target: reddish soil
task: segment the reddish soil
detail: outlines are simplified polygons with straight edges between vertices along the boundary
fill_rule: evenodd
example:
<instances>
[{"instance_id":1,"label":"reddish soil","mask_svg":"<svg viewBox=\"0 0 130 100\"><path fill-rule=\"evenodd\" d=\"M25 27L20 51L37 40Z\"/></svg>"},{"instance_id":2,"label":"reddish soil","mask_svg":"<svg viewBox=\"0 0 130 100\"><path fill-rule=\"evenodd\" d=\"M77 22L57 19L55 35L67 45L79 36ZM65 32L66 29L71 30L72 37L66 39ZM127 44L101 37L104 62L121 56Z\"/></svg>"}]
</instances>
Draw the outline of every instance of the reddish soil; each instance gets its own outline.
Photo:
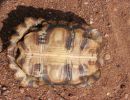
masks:
<instances>
[{"instance_id":1,"label":"reddish soil","mask_svg":"<svg viewBox=\"0 0 130 100\"><path fill-rule=\"evenodd\" d=\"M21 87L18 81L14 79L14 72L9 68L8 64L8 60L6 56L6 49L4 52L0 53L0 100L130 100L130 0L0 0L0 31L5 23L6 25L5 19L9 18L8 17L8 13L9 13L13 10L17 9L17 7L21 5L24 6L31 6L37 8L41 8L45 9L48 8L65 11L66 12L70 11L81 17L85 19L86 22L93 21L92 26L95 28L99 29L99 31L103 33L102 34L104 39L103 47L101 53L102 57L103 55L104 61L103 66L100 67L101 71L101 78L91 87L85 88L81 88L62 86L56 86L52 87L48 86L41 86L37 88L25 88ZM21 16L16 14L15 16ZM8 29L6 29L6 32L8 32ZM20 19L15 19L18 20Z\"/></svg>"}]
</instances>

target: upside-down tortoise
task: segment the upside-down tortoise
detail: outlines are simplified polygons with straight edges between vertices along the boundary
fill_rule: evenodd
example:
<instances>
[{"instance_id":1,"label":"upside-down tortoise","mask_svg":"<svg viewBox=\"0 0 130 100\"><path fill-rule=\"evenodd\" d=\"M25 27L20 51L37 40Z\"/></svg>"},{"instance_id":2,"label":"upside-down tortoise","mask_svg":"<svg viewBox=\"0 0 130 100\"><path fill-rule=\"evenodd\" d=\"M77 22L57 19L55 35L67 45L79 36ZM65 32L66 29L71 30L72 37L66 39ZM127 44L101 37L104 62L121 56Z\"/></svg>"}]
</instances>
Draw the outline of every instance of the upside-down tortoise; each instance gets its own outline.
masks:
<instances>
[{"instance_id":1,"label":"upside-down tortoise","mask_svg":"<svg viewBox=\"0 0 130 100\"><path fill-rule=\"evenodd\" d=\"M7 50L8 50L9 65L11 69L15 70L16 71L15 76L15 78L21 81L22 86L36 86L44 84L55 85L79 85L81 84L90 85L98 79L99 79L100 75L100 71L98 67L99 63L98 62L98 50L102 42L102 38L100 33L95 29L90 28L87 24L85 25L79 25L78 23L74 22L73 21L69 22L62 20L57 22L53 20L49 21L44 20L46 19L29 17L24 19L26 20L21 24L16 27L16 30L17 34L14 34L10 39L10 43L11 43Z\"/></svg>"}]
</instances>

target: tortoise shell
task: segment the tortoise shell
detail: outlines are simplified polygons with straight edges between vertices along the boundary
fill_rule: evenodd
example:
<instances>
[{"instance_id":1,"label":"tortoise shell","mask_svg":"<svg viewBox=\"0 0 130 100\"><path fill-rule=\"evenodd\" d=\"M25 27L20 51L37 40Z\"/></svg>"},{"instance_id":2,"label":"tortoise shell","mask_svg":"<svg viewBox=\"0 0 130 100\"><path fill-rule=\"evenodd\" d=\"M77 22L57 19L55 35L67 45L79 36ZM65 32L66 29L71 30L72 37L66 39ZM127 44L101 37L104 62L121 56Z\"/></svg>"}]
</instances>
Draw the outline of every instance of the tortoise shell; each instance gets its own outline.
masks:
<instances>
[{"instance_id":1,"label":"tortoise shell","mask_svg":"<svg viewBox=\"0 0 130 100\"><path fill-rule=\"evenodd\" d=\"M45 19L39 18L35 19L30 17L25 19L24 23L21 24L16 27L16 30L17 34L13 35L10 39L10 45L8 48L8 55L10 63L9 64L10 68L16 71L15 76L16 79L20 80L22 85L25 86L31 86L35 87L36 86L45 84L54 85L79 85L83 84L86 85L90 85L94 82L99 79L100 75L100 71L98 67L98 50L102 41L102 38L100 33L95 29L90 28L87 24L83 25L79 25L78 23L71 21L72 22L67 22L62 20L58 22L54 20L46 21Z\"/></svg>"}]
</instances>

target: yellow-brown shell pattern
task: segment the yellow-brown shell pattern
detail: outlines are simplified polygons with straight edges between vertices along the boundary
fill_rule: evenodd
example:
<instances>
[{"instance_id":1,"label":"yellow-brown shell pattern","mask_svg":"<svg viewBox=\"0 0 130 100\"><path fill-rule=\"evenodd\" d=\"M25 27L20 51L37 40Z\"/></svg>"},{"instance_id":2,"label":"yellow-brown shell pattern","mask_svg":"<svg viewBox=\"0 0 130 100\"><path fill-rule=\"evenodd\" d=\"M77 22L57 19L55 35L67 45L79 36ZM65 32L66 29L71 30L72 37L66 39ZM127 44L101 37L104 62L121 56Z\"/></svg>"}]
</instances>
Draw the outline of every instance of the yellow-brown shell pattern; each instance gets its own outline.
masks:
<instances>
[{"instance_id":1,"label":"yellow-brown shell pattern","mask_svg":"<svg viewBox=\"0 0 130 100\"><path fill-rule=\"evenodd\" d=\"M16 30L17 34L12 36L10 40L11 44L8 49L8 55L10 63L9 64L10 68L16 71L15 76L15 78L21 81L22 86L31 86L35 87L39 85L45 85L43 84L54 85L86 85L84 86L90 85L100 78L100 72L99 68L100 64L98 62L98 51L102 42L102 37L100 33L95 29L88 27L88 25L83 25L79 26L77 23L73 22L69 22L61 21L58 23L54 21L48 23L47 21L41 18L35 19L30 17L25 19L24 23L21 24L16 27Z\"/></svg>"}]
</instances>

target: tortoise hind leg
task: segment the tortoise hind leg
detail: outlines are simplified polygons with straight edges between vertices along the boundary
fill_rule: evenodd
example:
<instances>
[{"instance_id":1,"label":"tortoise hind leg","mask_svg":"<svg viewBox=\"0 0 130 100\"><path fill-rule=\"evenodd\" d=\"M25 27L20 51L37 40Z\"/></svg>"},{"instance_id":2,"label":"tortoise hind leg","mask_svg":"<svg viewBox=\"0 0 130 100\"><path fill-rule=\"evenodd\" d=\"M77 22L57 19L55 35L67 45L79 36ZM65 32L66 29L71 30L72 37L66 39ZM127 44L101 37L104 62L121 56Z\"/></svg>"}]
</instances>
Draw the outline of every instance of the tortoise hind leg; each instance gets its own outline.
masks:
<instances>
[{"instance_id":1,"label":"tortoise hind leg","mask_svg":"<svg viewBox=\"0 0 130 100\"><path fill-rule=\"evenodd\" d=\"M21 81L21 85L25 87L28 86L36 87L37 85L36 81L37 83L36 78L28 76L20 67L17 63L16 60L17 53L18 47L15 45L11 45L8 49L8 54L9 62L9 66L11 69L15 71L15 78Z\"/></svg>"},{"instance_id":2,"label":"tortoise hind leg","mask_svg":"<svg viewBox=\"0 0 130 100\"><path fill-rule=\"evenodd\" d=\"M14 70L15 72L16 70L15 74L15 78L21 81L21 85L24 87L28 86L33 87L37 87L37 83L36 78L28 76L27 76L25 72L21 69L20 68L15 62L14 60L16 59L12 58L14 57L8 56L9 57L10 65L9 63L10 68Z\"/></svg>"},{"instance_id":3,"label":"tortoise hind leg","mask_svg":"<svg viewBox=\"0 0 130 100\"><path fill-rule=\"evenodd\" d=\"M101 74L100 70L97 70L95 73L90 76L88 76L88 83L86 83L90 86L96 81L100 78Z\"/></svg>"},{"instance_id":4,"label":"tortoise hind leg","mask_svg":"<svg viewBox=\"0 0 130 100\"><path fill-rule=\"evenodd\" d=\"M89 76L84 77L83 80L84 80L83 83L80 84L76 87L85 87L92 86L94 82L95 82L100 78L101 74L100 70L97 70L95 73Z\"/></svg>"}]
</instances>

